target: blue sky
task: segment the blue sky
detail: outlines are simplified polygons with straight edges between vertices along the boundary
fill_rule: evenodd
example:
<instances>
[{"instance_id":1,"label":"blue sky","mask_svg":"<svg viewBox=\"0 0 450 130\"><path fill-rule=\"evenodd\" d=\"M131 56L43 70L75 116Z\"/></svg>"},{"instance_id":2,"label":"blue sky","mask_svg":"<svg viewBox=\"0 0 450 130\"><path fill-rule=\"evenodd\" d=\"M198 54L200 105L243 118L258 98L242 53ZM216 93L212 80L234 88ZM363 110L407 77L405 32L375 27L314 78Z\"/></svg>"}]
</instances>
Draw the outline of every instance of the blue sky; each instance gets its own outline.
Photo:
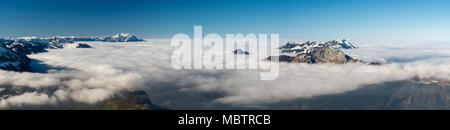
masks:
<instances>
[{"instance_id":1,"label":"blue sky","mask_svg":"<svg viewBox=\"0 0 450 130\"><path fill-rule=\"evenodd\" d=\"M323 40L341 38L347 38L355 40L416 40L439 41L450 41L450 0L444 0L157 0L153 1L148 0L51 0L0 0L0 37L35 36L52 36L56 35L65 36L107 36L115 33L128 32L147 38L169 38L176 33L193 33L193 25L203 25L204 33L216 33L220 34L231 33L278 33L282 39L306 39Z\"/></svg>"}]
</instances>

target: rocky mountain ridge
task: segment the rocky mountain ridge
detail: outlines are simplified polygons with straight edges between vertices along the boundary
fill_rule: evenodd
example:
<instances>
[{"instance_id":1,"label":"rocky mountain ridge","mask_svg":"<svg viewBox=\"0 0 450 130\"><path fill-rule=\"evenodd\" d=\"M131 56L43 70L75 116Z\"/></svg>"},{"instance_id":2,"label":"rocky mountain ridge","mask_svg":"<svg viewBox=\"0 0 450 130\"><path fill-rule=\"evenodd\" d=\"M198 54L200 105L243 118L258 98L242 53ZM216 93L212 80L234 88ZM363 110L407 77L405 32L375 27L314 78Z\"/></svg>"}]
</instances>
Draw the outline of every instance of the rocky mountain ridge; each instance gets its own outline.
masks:
<instances>
[{"instance_id":1,"label":"rocky mountain ridge","mask_svg":"<svg viewBox=\"0 0 450 130\"><path fill-rule=\"evenodd\" d=\"M314 41L308 41L303 43L293 42L289 42L279 48L281 53L286 55L293 54L297 55L298 54L305 53L309 53L320 47L324 47L328 46L333 48L348 49L352 49L356 48L355 46L351 44L348 40L344 39L339 39L337 40L332 40L324 42Z\"/></svg>"},{"instance_id":2,"label":"rocky mountain ridge","mask_svg":"<svg viewBox=\"0 0 450 130\"><path fill-rule=\"evenodd\" d=\"M330 46L326 46L322 47L317 47L306 53L301 53L295 56L282 55L278 56L271 56L265 59L272 62L275 58L278 58L278 61L282 62L297 63L305 63L312 64L327 63L342 64L356 62L360 62L362 61L353 58L341 51L340 48L336 48Z\"/></svg>"},{"instance_id":3,"label":"rocky mountain ridge","mask_svg":"<svg viewBox=\"0 0 450 130\"><path fill-rule=\"evenodd\" d=\"M20 72L29 71L31 70L29 65L30 61L30 60L27 56L17 52L9 48L4 45L0 44L0 69L3 70L19 71Z\"/></svg>"},{"instance_id":4,"label":"rocky mountain ridge","mask_svg":"<svg viewBox=\"0 0 450 130\"><path fill-rule=\"evenodd\" d=\"M114 42L129 42L144 41L138 38L137 37L127 33L122 33L110 37L102 38L94 38L92 37L88 38L66 37L51 37L47 38L27 37L10 38L6 39L0 38L0 50L1 48L0 57L0 69L2 70L21 71L19 72L25 71L29 71L29 65L30 59L25 55L39 53L48 51L45 49L53 49L64 48L63 44L74 44L75 48L90 48L90 46L86 44L75 43L73 42L86 41L91 41Z\"/></svg>"}]
</instances>

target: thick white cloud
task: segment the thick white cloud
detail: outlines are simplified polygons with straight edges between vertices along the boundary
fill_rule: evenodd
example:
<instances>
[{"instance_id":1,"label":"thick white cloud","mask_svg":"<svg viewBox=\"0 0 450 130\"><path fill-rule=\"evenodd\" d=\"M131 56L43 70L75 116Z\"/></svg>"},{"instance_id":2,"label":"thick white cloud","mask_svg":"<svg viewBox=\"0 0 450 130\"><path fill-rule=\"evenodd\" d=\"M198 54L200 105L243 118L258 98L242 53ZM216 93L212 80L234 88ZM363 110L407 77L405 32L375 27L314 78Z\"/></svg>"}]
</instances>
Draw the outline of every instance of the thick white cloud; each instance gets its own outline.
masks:
<instances>
[{"instance_id":1,"label":"thick white cloud","mask_svg":"<svg viewBox=\"0 0 450 130\"><path fill-rule=\"evenodd\" d=\"M81 90L77 90L70 93L71 98L75 100L75 101L91 103L92 104L97 102L102 101L111 97L112 97L114 92L112 90L104 89L79 89Z\"/></svg>"},{"instance_id":2,"label":"thick white cloud","mask_svg":"<svg viewBox=\"0 0 450 130\"><path fill-rule=\"evenodd\" d=\"M47 94L35 92L29 93L31 92L27 92L20 95L12 96L5 99L1 99L0 102L0 108L7 108L11 106L17 106L19 107L25 105L40 105L51 104L55 104L57 100L55 97L48 96Z\"/></svg>"},{"instance_id":3,"label":"thick white cloud","mask_svg":"<svg viewBox=\"0 0 450 130\"><path fill-rule=\"evenodd\" d=\"M46 64L58 67L66 67L72 69L50 71L44 74L30 73L20 73L0 71L0 85L12 85L18 87L44 88L53 86L58 90L52 93L47 93L48 101L43 103L52 104L53 100L62 101L73 100L78 102L93 103L114 97L114 92L124 89L140 88L146 90L155 90L150 94L157 99L160 94L172 94L169 96L178 97L187 93L204 93L218 94L207 98L207 102L241 105L261 105L273 103L280 101L312 97L321 95L334 94L355 90L367 84L374 84L392 81L409 79L417 76L423 78L438 78L450 81L450 49L448 44L419 43L411 44L356 44L360 48L346 52L357 58L370 61L385 61L387 65L375 66L360 64L347 64L343 65L323 64L318 65L298 64L280 64L280 75L277 80L269 81L263 81L259 79L260 72L256 70L207 70L175 70L171 68L170 57L175 47L170 47L167 40L151 40L146 42L134 43L87 43L95 49L82 49L70 48L51 50L47 53L42 53L29 56L42 61ZM181 102L196 102L195 97L175 98L181 100L187 100ZM1 99L2 104L14 105L9 99ZM171 103L174 98L164 100L159 102Z\"/></svg>"},{"instance_id":4,"label":"thick white cloud","mask_svg":"<svg viewBox=\"0 0 450 130\"><path fill-rule=\"evenodd\" d=\"M125 89L132 89L142 84L142 76L135 73L128 73L121 70L115 69L107 65L98 65L87 68L84 70L77 70L59 71L48 73L29 73L27 72L21 73L6 71L0 71L0 86L6 86L10 85L15 87L11 88L12 89L22 90L24 88L32 88L38 91L45 89L55 91L46 91L46 93L32 93L35 95L29 96L31 95L26 93L20 96L24 101L20 102L16 96L10 96L5 99L0 99L2 102L1 108L11 106L23 106L23 104L36 105L43 105L51 103L55 104L55 101L66 102L64 101L72 100L77 102L88 103L92 104L101 101L112 98L115 91L119 91ZM36 99L25 100L25 98L34 98L31 96L40 97ZM52 98L41 98L44 96L43 95L48 96ZM6 91L6 89L2 87L2 91ZM34 101L39 103L30 103Z\"/></svg>"},{"instance_id":5,"label":"thick white cloud","mask_svg":"<svg viewBox=\"0 0 450 130\"><path fill-rule=\"evenodd\" d=\"M403 80L412 78L417 75L423 78L429 78L433 77L450 80L449 73L450 75L449 65L436 66L430 65L411 65L405 66L394 64L379 66L374 66L359 64L333 65L327 64L317 65L295 64L286 64L282 66L280 77L276 80L272 81L258 81L258 79L246 78L239 79L235 78L226 79L223 85L215 86L220 90L226 92L228 96L218 99L217 101L234 104L243 105L248 104L252 105L256 104L273 103L278 101L295 99L300 98L307 98L320 95L335 94L351 91L368 84L375 84L390 81ZM256 74L252 76L248 73L241 74L247 77L253 77L257 76Z\"/></svg>"}]
</instances>

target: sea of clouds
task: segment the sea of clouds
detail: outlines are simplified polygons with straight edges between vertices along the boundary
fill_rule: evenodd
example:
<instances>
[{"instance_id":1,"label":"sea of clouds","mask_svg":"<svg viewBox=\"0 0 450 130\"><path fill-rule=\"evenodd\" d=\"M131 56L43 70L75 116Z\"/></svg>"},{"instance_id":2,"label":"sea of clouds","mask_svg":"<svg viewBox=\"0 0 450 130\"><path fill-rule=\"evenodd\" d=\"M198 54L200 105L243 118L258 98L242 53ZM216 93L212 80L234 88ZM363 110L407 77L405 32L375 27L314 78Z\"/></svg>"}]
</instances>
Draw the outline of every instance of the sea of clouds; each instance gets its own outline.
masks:
<instances>
[{"instance_id":1,"label":"sea of clouds","mask_svg":"<svg viewBox=\"0 0 450 130\"><path fill-rule=\"evenodd\" d=\"M261 70L176 70L171 67L170 56L177 47L170 46L169 40L161 39L134 43L120 43L86 42L94 48L81 49L75 48L53 49L46 53L28 55L33 59L38 60L47 65L62 69L47 68L45 73L39 73L0 71L0 86L9 86L11 90L32 89L18 94L7 94L0 96L0 108L20 107L30 105L56 105L69 101L92 104L112 98L115 92L127 89L139 89L144 90L150 95L152 102L176 109L201 109L206 108L215 109L224 104L234 106L258 107L277 102L324 95L344 93L355 90L366 85L401 80L407 80L415 77L426 78L435 78L443 80L450 80L450 43L438 42L363 42L354 43L359 48L344 51L356 59L368 61L375 61L384 63L384 65L378 66L356 63L340 65L330 64L319 64L315 65L303 64L294 64L280 63L280 76L276 80L262 81L259 76ZM35 71L42 71L42 67L34 66ZM7 90L0 88L0 93Z\"/></svg>"}]
</instances>

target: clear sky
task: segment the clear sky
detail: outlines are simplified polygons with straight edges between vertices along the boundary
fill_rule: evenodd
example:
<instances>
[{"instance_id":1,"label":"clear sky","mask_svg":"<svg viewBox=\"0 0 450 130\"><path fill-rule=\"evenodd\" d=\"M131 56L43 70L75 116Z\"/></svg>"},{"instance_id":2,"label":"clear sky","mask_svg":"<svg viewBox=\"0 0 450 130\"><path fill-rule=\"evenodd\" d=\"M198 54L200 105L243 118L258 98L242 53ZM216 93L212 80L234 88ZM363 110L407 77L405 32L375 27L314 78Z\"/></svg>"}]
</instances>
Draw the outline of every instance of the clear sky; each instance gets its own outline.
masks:
<instances>
[{"instance_id":1,"label":"clear sky","mask_svg":"<svg viewBox=\"0 0 450 130\"><path fill-rule=\"evenodd\" d=\"M413 40L450 41L450 0L157 0L153 1L149 0L0 0L0 37L35 36L107 36L115 33L128 32L146 38L168 38L178 33L192 33L194 25L203 25L204 33L216 33L220 34L231 33L278 33L282 39L308 39L323 40L341 38L347 38L355 40Z\"/></svg>"}]
</instances>

